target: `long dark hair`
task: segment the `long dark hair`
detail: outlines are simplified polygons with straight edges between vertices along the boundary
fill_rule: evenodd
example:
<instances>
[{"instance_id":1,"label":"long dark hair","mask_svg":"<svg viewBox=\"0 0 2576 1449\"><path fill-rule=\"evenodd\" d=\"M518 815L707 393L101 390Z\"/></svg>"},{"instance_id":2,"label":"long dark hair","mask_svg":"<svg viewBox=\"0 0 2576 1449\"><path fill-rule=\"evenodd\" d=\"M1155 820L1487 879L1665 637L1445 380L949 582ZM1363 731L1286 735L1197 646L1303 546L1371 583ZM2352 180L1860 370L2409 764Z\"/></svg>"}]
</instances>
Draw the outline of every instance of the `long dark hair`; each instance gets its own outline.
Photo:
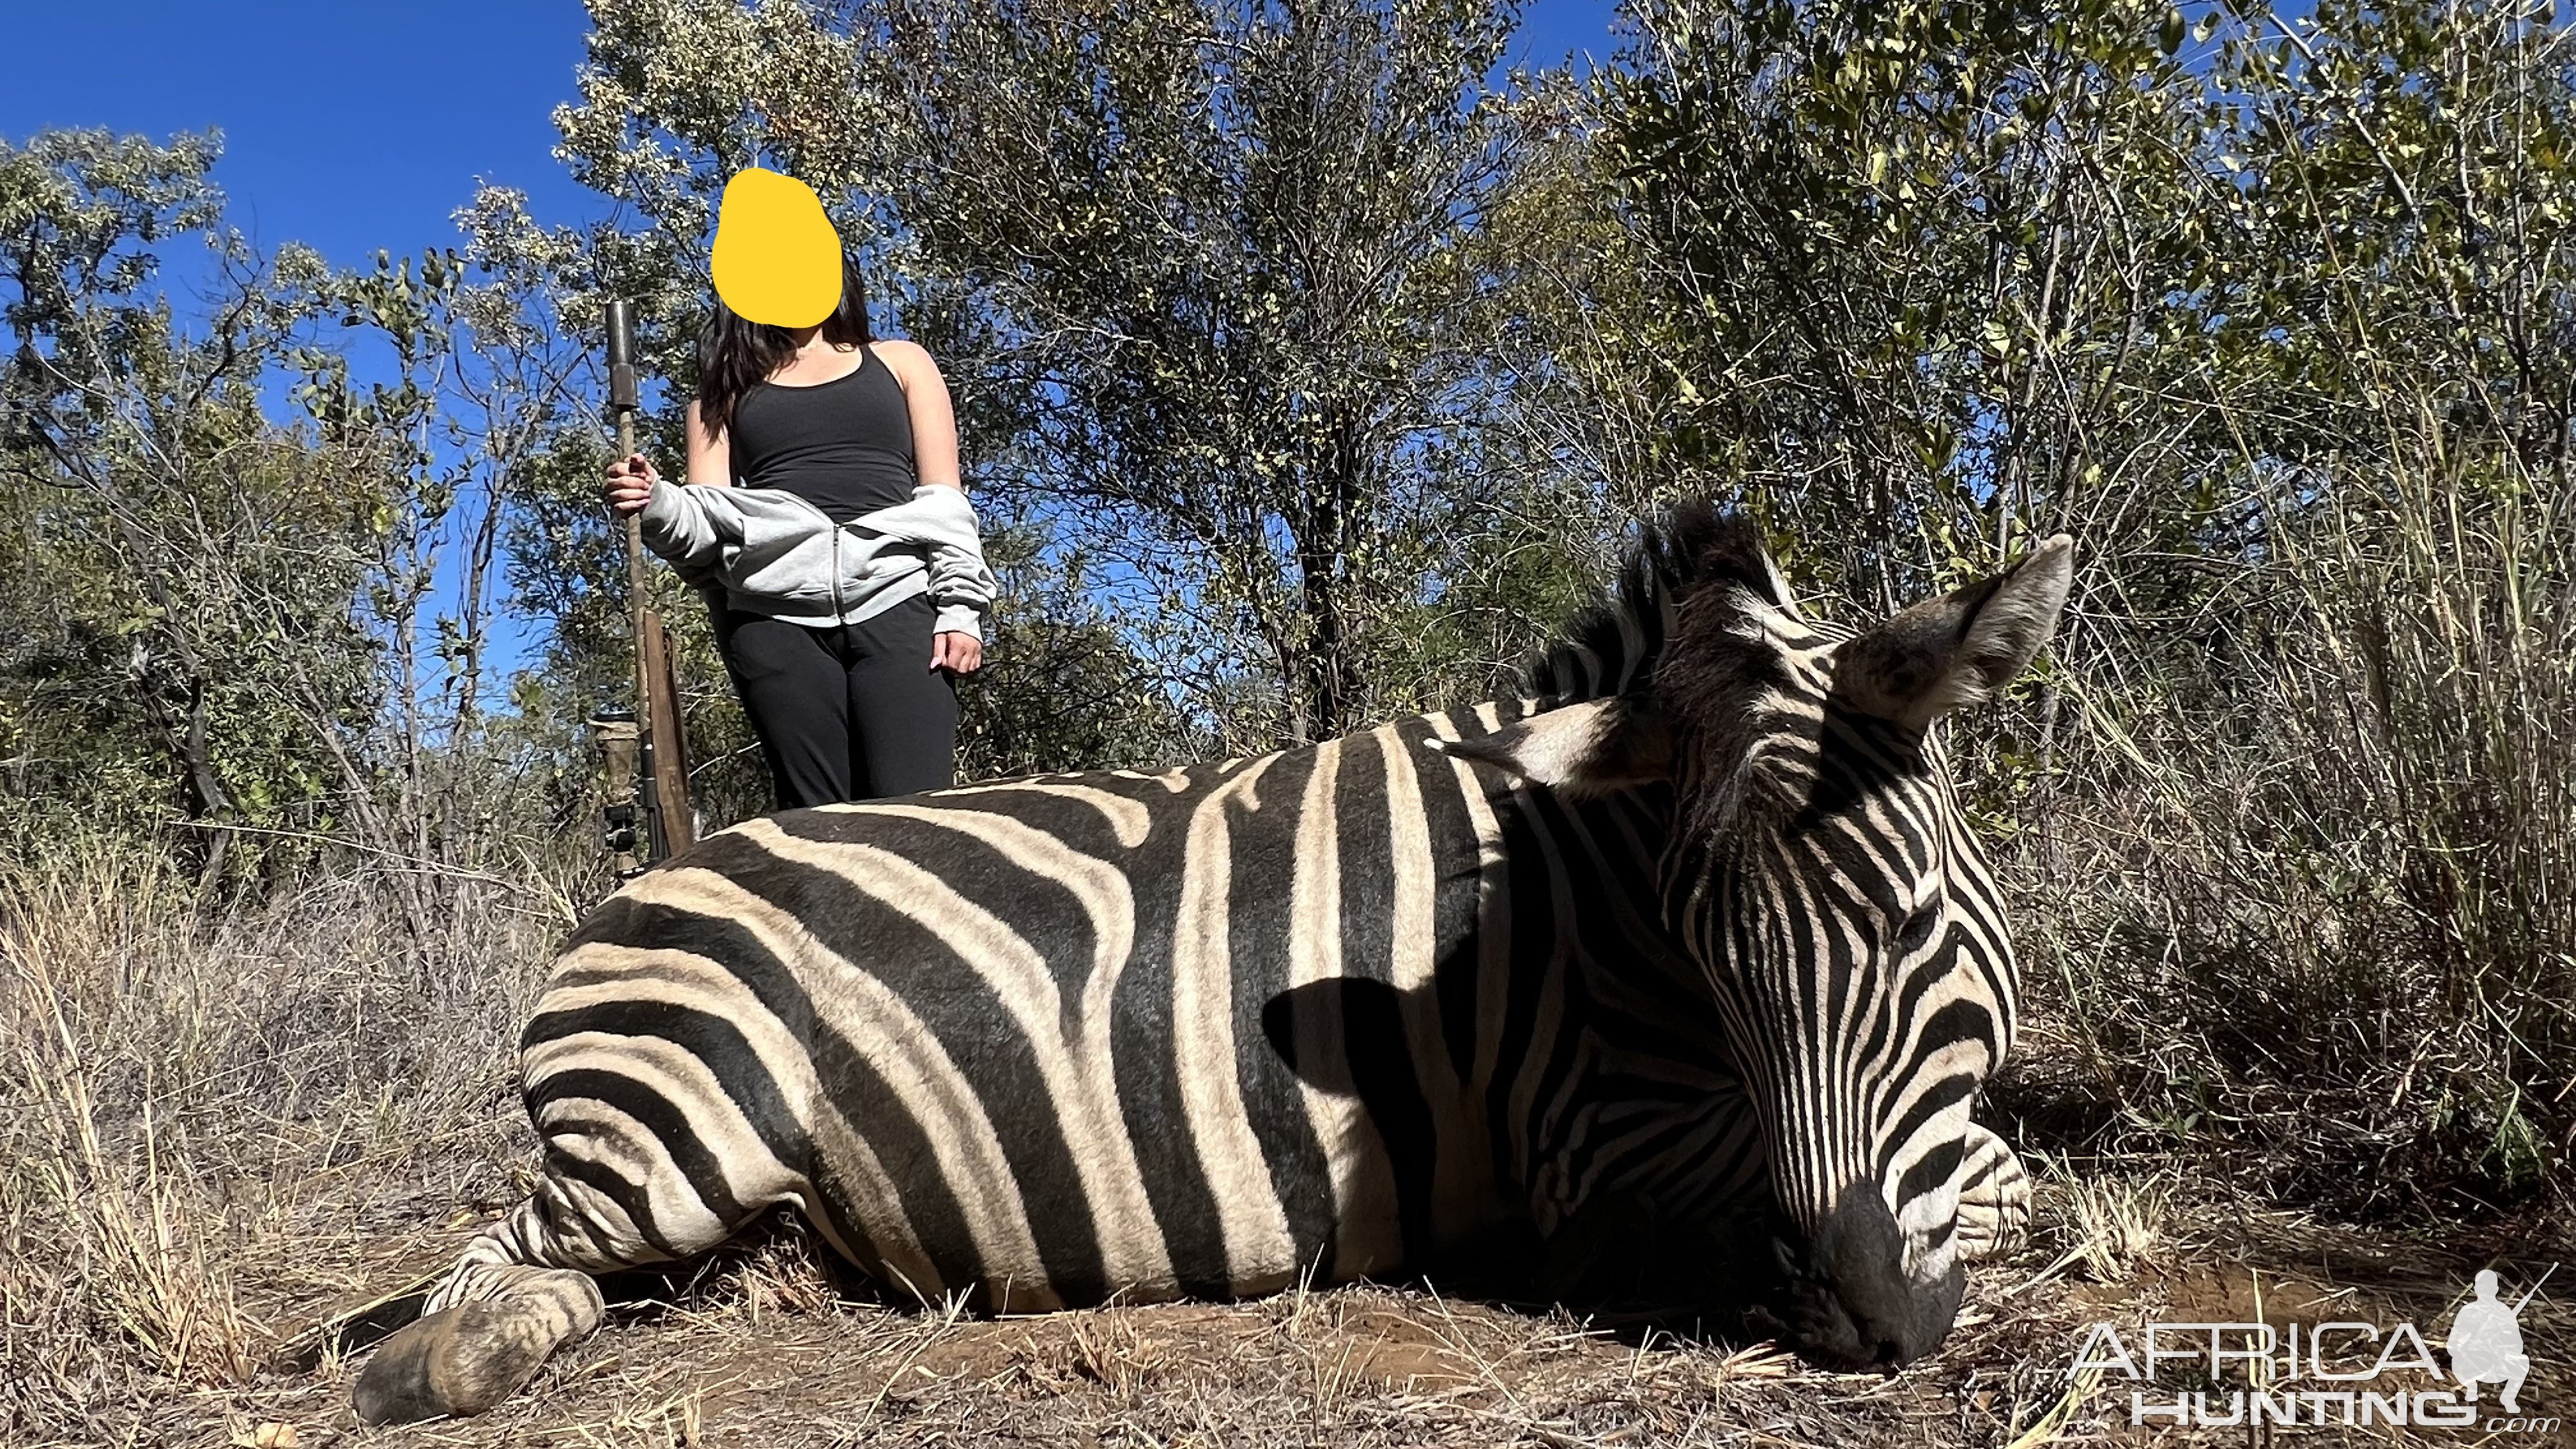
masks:
<instances>
[{"instance_id":1,"label":"long dark hair","mask_svg":"<svg viewBox=\"0 0 2576 1449\"><path fill-rule=\"evenodd\" d=\"M711 432L730 432L735 406L746 392L786 364L797 350L789 328L747 321L727 306L719 294L697 343L698 382L696 394L703 426ZM855 257L844 251L842 296L836 310L821 323L821 337L836 346L864 346L873 340L868 321L864 280Z\"/></svg>"}]
</instances>

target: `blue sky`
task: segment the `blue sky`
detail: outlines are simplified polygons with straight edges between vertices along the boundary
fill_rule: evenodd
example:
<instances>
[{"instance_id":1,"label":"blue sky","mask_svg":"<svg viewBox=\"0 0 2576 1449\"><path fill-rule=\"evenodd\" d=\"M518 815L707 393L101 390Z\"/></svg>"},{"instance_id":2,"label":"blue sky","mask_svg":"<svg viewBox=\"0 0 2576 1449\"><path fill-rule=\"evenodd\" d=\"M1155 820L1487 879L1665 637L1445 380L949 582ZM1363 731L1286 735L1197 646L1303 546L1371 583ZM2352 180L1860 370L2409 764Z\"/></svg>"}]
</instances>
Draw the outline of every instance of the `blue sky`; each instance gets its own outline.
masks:
<instances>
[{"instance_id":1,"label":"blue sky","mask_svg":"<svg viewBox=\"0 0 2576 1449\"><path fill-rule=\"evenodd\" d=\"M449 214L469 197L477 178L526 189L540 221L575 222L598 214L599 203L552 159L551 109L570 97L589 21L577 0L452 0L433 6L347 0L0 0L0 27L11 56L0 90L0 136L17 142L46 127L95 126L154 135L218 125L225 134L225 155L215 174L230 198L229 220L265 250L289 239L306 243L343 266L359 265L380 247L403 253L456 240ZM1526 10L1522 43L1533 63L1583 51L1606 57L1612 48L1609 0L1537 0Z\"/></svg>"},{"instance_id":2,"label":"blue sky","mask_svg":"<svg viewBox=\"0 0 2576 1449\"><path fill-rule=\"evenodd\" d=\"M456 240L449 214L470 196L477 176L529 190L537 214L567 220L592 214L593 203L552 158L551 108L571 96L588 17L574 0L455 0L433 7L365 0L0 0L0 28L16 57L0 90L0 133L16 141L43 127L96 126L156 136L214 126L225 133L225 156L214 174L231 198L227 218L264 250L293 239L314 246L340 265L356 265L380 247L401 253Z\"/></svg>"},{"instance_id":3,"label":"blue sky","mask_svg":"<svg viewBox=\"0 0 2576 1449\"><path fill-rule=\"evenodd\" d=\"M264 251L301 241L342 267L363 267L379 248L401 255L459 240L450 214L470 198L478 179L524 189L540 223L574 223L604 215L605 201L574 183L553 156L552 108L572 98L589 18L578 0L452 0L430 7L361 0L0 0L0 29L9 57L0 85L0 135L15 143L46 127L99 127L162 138L181 130L222 129L225 154L213 174L228 196L227 220ZM1606 59L1614 49L1611 0L1534 0L1526 6L1516 59L1543 66L1576 54ZM507 613L495 621L496 692L537 641ZM184 289L192 271L174 254L168 280Z\"/></svg>"}]
</instances>

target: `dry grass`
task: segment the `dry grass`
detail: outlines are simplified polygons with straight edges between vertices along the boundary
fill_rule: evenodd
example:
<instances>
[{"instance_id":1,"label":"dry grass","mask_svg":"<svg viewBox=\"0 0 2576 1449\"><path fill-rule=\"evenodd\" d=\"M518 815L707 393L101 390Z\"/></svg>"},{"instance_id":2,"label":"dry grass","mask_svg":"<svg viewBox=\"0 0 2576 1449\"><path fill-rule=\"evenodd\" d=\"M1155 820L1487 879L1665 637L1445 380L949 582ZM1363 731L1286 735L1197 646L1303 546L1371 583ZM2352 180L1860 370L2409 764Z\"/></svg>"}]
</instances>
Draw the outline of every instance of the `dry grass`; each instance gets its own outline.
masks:
<instances>
[{"instance_id":1,"label":"dry grass","mask_svg":"<svg viewBox=\"0 0 2576 1449\"><path fill-rule=\"evenodd\" d=\"M275 1350L275 1324L382 1271L388 1249L515 1194L521 1151L507 1061L538 965L564 920L521 897L468 903L442 938L414 948L383 897L353 882L309 886L254 909L208 912L157 852L93 844L0 869L0 1250L0 1423L16 1435L98 1442L156 1442L159 1415L247 1380Z\"/></svg>"},{"instance_id":2,"label":"dry grass","mask_svg":"<svg viewBox=\"0 0 2576 1449\"><path fill-rule=\"evenodd\" d=\"M485 1419L362 1431L345 1409L357 1355L287 1353L333 1311L443 1263L477 1224L523 1192L530 1158L508 1075L511 1041L564 912L519 898L488 897L445 939L402 952L393 915L356 886L313 887L257 909L213 915L146 856L97 851L12 876L0 936L6 990L0 1300L6 1335L0 1437L21 1445L844 1445L989 1444L2021 1446L2110 1442L2119 1396L2064 1373L2088 1319L2136 1320L2179 1303L2198 1313L2252 1286L2435 1313L2487 1245L2334 1234L2280 1213L2247 1213L2172 1176L2044 1177L2036 1241L2015 1261L1978 1272L1958 1330L1941 1353L1893 1377L1819 1374L1764 1346L1693 1342L1398 1288L1354 1287L1235 1305L1170 1305L1003 1319L885 1306L832 1269L790 1221L682 1272L617 1280L610 1326ZM2534 1337L2576 1342L2576 1325L2550 1316Z\"/></svg>"},{"instance_id":3,"label":"dry grass","mask_svg":"<svg viewBox=\"0 0 2576 1449\"><path fill-rule=\"evenodd\" d=\"M2217 1157L2257 1195L2388 1221L2569 1201L2564 1163L2576 1145L2576 496L2498 465L2446 459L2428 442L2380 477L2349 479L2324 502L2277 495L2263 505L2261 552L2230 559L2096 560L2061 652L2052 758L2018 765L2013 913L2033 991L2054 1009L2056 1035L2006 1095L2050 1143L2082 1158Z\"/></svg>"},{"instance_id":4,"label":"dry grass","mask_svg":"<svg viewBox=\"0 0 2576 1449\"><path fill-rule=\"evenodd\" d=\"M2116 1283L2130 1280L2140 1269L2159 1261L2175 1261L2184 1255L2175 1205L2176 1184L2167 1173L2153 1172L2143 1175L2109 1175L2098 1178L2064 1177L2053 1199L2064 1215L2058 1232L2076 1266L2095 1282Z\"/></svg>"}]
</instances>

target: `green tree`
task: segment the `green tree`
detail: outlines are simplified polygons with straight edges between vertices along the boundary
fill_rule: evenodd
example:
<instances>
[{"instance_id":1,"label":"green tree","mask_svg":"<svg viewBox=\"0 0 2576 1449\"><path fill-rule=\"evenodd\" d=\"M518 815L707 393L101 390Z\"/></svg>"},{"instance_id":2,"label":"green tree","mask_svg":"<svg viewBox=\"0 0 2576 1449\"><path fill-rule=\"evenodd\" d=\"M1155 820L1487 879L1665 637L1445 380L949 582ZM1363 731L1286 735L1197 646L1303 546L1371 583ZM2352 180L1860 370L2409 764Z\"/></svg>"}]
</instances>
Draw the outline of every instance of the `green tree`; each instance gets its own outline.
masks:
<instances>
[{"instance_id":1,"label":"green tree","mask_svg":"<svg viewBox=\"0 0 2576 1449\"><path fill-rule=\"evenodd\" d=\"M1685 0L1639 5L1641 66L1606 89L1601 150L1658 296L1619 333L1639 354L1617 376L1654 375L1666 468L1738 494L1771 521L1784 547L1889 602L1920 590L1923 576L1980 567L2034 527L2171 534L2173 504L2189 507L2190 488L2141 517L2102 486L2107 471L2135 465L2132 442L2161 438L2149 457L2168 461L2193 428L2205 442L2245 381L2203 327L2224 311L2231 261L2249 241L2247 199L2210 160L2202 135L2226 120L2203 80L2167 44L2162 0L2092 0L2061 7Z\"/></svg>"},{"instance_id":2,"label":"green tree","mask_svg":"<svg viewBox=\"0 0 2576 1449\"><path fill-rule=\"evenodd\" d=\"M0 464L10 485L1 500L0 754L8 758L13 824L32 834L79 822L133 831L176 817L209 879L310 859L317 850L467 866L485 859L501 834L495 802L511 785L485 764L494 573L515 497L563 431L577 357L542 310L549 257L504 216L482 217L467 255L441 249L342 275L293 245L263 263L221 225L221 197L205 179L218 151L211 135L158 144L96 132L49 132L0 151L0 293L12 348L0 380ZM393 359L375 380L352 381L348 340L372 334ZM393 882L416 929L426 930L434 893L417 870ZM164 278L185 242L202 242L207 277ZM281 387L301 403L302 418L271 418L263 397ZM182 313L172 296L191 284L213 293L202 313Z\"/></svg>"},{"instance_id":3,"label":"green tree","mask_svg":"<svg viewBox=\"0 0 2576 1449\"><path fill-rule=\"evenodd\" d=\"M558 114L578 175L636 205L656 230L628 246L656 280L697 276L716 192L733 169L764 156L818 186L894 282L898 314L955 375L978 489L1010 512L1039 511L1051 534L1150 610L1161 675L1243 743L1328 736L1415 697L1385 683L1454 579L1443 572L1463 521L1492 506L1466 440L1493 396L1490 350L1465 326L1485 285L1469 246L1522 148L1516 116L1484 87L1512 27L1509 8L1448 0L1279 8L1174 0L1141 8L938 1L830 7L601 4L581 103Z\"/></svg>"},{"instance_id":4,"label":"green tree","mask_svg":"<svg viewBox=\"0 0 2576 1449\"><path fill-rule=\"evenodd\" d=\"M0 564L0 744L21 827L40 831L75 820L134 826L172 812L209 828L190 843L211 876L222 872L236 826L332 828L346 811L370 809L334 760L367 727L377 705L370 643L352 617L378 501L363 457L271 428L258 403L264 370L284 365L327 274L312 255L291 249L264 267L218 226L221 199L204 178L218 151L212 136L182 136L167 146L95 132L51 132L0 150L0 283L12 354L0 368L0 465L7 477ZM218 300L205 318L184 322L155 284L164 246L199 234L211 242Z\"/></svg>"}]
</instances>

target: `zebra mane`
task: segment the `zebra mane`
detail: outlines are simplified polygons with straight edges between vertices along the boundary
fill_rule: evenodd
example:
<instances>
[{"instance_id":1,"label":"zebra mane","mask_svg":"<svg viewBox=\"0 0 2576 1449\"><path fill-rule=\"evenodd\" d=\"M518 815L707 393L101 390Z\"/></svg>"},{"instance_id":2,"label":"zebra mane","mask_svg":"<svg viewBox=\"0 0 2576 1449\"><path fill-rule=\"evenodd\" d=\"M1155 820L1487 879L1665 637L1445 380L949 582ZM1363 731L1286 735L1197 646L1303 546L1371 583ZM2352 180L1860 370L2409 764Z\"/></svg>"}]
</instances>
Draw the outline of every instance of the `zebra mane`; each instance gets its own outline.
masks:
<instances>
[{"instance_id":1,"label":"zebra mane","mask_svg":"<svg viewBox=\"0 0 2576 1449\"><path fill-rule=\"evenodd\" d=\"M1726 630L1747 610L1760 607L1796 609L1755 524L1703 497L1679 502L1645 525L1627 551L1613 584L1564 628L1555 642L1530 657L1516 673L1521 697L1538 699L1542 710L1649 689L1688 603L1691 631Z\"/></svg>"}]
</instances>

